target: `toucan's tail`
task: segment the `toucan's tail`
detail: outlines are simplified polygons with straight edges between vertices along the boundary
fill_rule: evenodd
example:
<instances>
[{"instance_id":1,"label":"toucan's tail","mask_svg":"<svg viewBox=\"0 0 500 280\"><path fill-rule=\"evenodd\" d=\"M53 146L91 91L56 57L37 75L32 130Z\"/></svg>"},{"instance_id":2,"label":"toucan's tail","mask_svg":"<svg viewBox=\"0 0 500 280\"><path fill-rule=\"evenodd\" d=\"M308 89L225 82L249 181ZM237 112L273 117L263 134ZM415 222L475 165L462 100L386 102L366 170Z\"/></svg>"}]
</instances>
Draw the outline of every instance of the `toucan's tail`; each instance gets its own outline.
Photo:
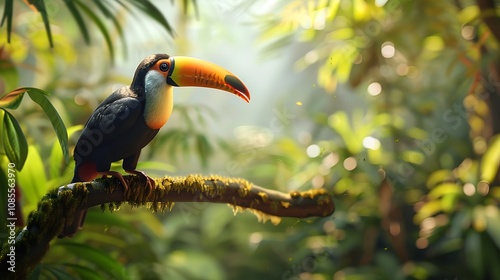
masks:
<instances>
[{"instance_id":1,"label":"toucan's tail","mask_svg":"<svg viewBox=\"0 0 500 280\"><path fill-rule=\"evenodd\" d=\"M87 213L87 209L83 209L85 210L77 210L72 218L71 217L67 218L64 222L64 227L62 231L58 236L60 238L68 237L72 237L77 231L83 227L84 221ZM70 183L73 183L78 182L82 182L82 180L75 175Z\"/></svg>"}]
</instances>

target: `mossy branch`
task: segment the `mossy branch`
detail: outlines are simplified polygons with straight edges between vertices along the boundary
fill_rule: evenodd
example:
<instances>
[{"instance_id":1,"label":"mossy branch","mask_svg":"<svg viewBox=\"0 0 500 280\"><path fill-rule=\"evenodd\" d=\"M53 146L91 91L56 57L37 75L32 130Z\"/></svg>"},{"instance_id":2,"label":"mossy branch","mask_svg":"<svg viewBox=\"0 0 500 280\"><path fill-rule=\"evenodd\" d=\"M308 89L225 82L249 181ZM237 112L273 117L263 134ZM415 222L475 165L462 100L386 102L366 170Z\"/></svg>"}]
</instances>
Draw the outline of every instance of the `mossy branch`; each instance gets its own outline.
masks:
<instances>
[{"instance_id":1,"label":"mossy branch","mask_svg":"<svg viewBox=\"0 0 500 280\"><path fill-rule=\"evenodd\" d=\"M205 176L192 175L185 177L168 177L155 179L156 186L152 193L148 194L143 182L136 176L124 176L130 190L126 195L118 180L113 178L99 179L93 182L75 183L53 190L44 196L38 205L38 209L29 214L26 228L17 232L14 244L3 243L0 259L0 269L8 279L24 279L41 260L49 249L49 242L60 233L66 219L71 219L76 211L99 205L109 204L112 208L123 202L127 202L135 206L143 205L155 211L161 211L171 208L175 202L198 202L227 203L238 211L245 209L249 209L258 216L259 220L270 220L274 223L280 222L280 217L295 217L302 218L316 216L322 217L331 215L334 211L334 204L331 196L323 189L312 190L304 192L296 192L284 193L259 187L243 179L214 176ZM12 265L7 262L11 259L9 253L15 251L15 274L7 270Z\"/></svg>"}]
</instances>

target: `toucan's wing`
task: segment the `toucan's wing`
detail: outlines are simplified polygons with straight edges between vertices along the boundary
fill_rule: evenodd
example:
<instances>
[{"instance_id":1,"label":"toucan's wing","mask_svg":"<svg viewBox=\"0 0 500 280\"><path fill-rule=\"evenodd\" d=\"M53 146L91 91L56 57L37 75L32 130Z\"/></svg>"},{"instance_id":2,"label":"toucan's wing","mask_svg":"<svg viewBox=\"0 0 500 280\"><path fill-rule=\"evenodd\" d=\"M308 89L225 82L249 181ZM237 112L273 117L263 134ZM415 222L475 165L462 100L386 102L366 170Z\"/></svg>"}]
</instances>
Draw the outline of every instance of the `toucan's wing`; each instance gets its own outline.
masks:
<instances>
[{"instance_id":1,"label":"toucan's wing","mask_svg":"<svg viewBox=\"0 0 500 280\"><path fill-rule=\"evenodd\" d=\"M117 140L116 137L127 131L141 116L142 107L140 101L130 93L130 90L127 86L116 91L101 103L96 109L90 117L85 126L82 136L95 141L90 141L96 146L104 145Z\"/></svg>"}]
</instances>

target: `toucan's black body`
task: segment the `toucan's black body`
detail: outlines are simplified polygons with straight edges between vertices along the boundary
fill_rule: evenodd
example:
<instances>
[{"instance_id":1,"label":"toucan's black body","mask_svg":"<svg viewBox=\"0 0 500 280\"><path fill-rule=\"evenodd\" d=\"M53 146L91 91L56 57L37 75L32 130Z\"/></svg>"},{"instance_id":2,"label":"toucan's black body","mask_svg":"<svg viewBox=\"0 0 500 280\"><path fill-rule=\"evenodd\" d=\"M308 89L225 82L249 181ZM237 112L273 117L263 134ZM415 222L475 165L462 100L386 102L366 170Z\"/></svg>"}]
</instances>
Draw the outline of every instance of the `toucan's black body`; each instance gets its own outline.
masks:
<instances>
[{"instance_id":1,"label":"toucan's black body","mask_svg":"<svg viewBox=\"0 0 500 280\"><path fill-rule=\"evenodd\" d=\"M144 177L146 185L152 187L151 179L142 172L136 169L141 150L153 139L168 119L171 113L173 104L172 93L172 87L183 86L197 86L215 88L230 92L239 96L248 102L250 98L249 92L241 81L231 73L219 66L205 61L183 57L170 57L164 53L149 56L141 62L137 68L131 85L117 90L102 102L91 115L84 128L74 150L75 170L72 182L83 182L90 181L101 175L110 175L118 178L127 191L128 188L121 174L110 170L111 163L124 159L122 165L126 172ZM76 212L74 219L66 221L63 231L59 237L72 236L83 224L86 210Z\"/></svg>"},{"instance_id":2,"label":"toucan's black body","mask_svg":"<svg viewBox=\"0 0 500 280\"><path fill-rule=\"evenodd\" d=\"M86 167L90 168L89 164L94 165L97 172L105 172L110 170L111 163L123 159L123 166L124 170L135 170L141 149L149 143L158 133L159 129L152 129L146 125L143 114L144 110L144 98L142 100L127 87L119 89L110 96L99 105L88 121L75 147L74 157L76 166L73 182L86 181L91 174L82 174L79 168Z\"/></svg>"}]
</instances>

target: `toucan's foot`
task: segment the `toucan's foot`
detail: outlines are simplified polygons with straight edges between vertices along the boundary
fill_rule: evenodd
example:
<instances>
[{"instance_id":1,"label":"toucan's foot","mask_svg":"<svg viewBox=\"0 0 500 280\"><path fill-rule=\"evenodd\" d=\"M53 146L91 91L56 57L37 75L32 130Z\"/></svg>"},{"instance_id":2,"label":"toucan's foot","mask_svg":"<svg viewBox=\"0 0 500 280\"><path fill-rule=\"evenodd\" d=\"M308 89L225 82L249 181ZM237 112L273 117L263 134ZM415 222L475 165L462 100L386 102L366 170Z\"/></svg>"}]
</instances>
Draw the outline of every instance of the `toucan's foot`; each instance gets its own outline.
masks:
<instances>
[{"instance_id":1,"label":"toucan's foot","mask_svg":"<svg viewBox=\"0 0 500 280\"><path fill-rule=\"evenodd\" d=\"M144 181L144 185L145 183L147 189L146 192L146 198L150 196L151 195L156 184L153 178L150 177L145 174L144 172L136 170L126 170L124 171L130 174L133 174L141 178L142 181Z\"/></svg>"},{"instance_id":2,"label":"toucan's foot","mask_svg":"<svg viewBox=\"0 0 500 280\"><path fill-rule=\"evenodd\" d=\"M98 173L104 177L106 176L110 176L118 179L122 185L124 189L124 194L125 198L128 196L129 190L128 184L126 182L122 174L116 171L106 171L104 172L100 172Z\"/></svg>"}]
</instances>

